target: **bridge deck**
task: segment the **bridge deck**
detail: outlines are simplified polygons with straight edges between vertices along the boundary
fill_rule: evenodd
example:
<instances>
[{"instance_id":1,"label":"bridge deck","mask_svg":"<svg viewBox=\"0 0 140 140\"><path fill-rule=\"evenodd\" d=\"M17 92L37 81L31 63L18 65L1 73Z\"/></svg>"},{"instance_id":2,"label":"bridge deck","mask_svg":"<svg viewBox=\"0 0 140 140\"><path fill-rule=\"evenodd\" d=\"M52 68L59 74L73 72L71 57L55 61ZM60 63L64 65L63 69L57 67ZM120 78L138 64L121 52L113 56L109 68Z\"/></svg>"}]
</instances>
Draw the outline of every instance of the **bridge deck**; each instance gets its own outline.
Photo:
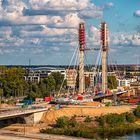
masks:
<instances>
[{"instance_id":1,"label":"bridge deck","mask_svg":"<svg viewBox=\"0 0 140 140\"><path fill-rule=\"evenodd\" d=\"M49 110L47 109L49 108L42 108L40 109L21 109L13 110L5 111L4 113L4 111L0 113L0 120L6 119L7 118L11 118L17 116L29 114L40 112Z\"/></svg>"}]
</instances>

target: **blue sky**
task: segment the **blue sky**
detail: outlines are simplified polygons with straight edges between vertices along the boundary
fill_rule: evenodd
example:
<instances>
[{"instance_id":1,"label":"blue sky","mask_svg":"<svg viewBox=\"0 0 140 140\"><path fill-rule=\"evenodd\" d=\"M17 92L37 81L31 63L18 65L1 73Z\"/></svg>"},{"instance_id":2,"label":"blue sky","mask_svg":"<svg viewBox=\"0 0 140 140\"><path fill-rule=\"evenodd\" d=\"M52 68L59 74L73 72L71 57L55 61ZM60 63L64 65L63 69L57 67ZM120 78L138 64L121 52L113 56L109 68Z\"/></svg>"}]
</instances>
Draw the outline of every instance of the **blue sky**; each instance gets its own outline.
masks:
<instances>
[{"instance_id":1,"label":"blue sky","mask_svg":"<svg viewBox=\"0 0 140 140\"><path fill-rule=\"evenodd\" d=\"M39 65L42 64L46 65L53 64L62 65L69 64L72 56L74 52L78 46L78 26L80 22L85 22L86 28L86 47L100 47L100 39L99 26L102 21L106 21L109 27L110 37L109 35L110 40L109 47L110 47L109 54L109 63L117 62L119 64L135 64L140 63L140 54L139 56L140 48L140 1L136 0L1 0L0 5L0 65L18 64L19 65L28 64L29 59L31 59L31 64ZM91 52L86 54L86 64L94 64L96 61L96 57L98 52ZM73 65L75 62L76 56L74 56Z\"/></svg>"}]
</instances>

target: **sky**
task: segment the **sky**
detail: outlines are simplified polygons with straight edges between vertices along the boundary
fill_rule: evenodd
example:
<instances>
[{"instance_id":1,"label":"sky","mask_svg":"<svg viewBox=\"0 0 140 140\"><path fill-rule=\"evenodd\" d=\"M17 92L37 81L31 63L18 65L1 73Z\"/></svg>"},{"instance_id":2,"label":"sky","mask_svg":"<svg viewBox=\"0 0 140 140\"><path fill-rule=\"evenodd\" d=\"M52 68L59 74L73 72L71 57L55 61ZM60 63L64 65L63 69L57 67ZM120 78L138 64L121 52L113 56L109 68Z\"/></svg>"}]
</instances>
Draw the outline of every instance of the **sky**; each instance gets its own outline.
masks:
<instances>
[{"instance_id":1,"label":"sky","mask_svg":"<svg viewBox=\"0 0 140 140\"><path fill-rule=\"evenodd\" d=\"M109 32L109 63L126 64L140 64L140 54L139 56L140 48L140 0L0 0L0 65L28 65L30 59L32 65L69 65L75 63L77 57L73 55L75 51L78 47L78 26L80 22L84 22L86 27L86 47L91 48L98 48L101 46L100 41L100 24L103 20L108 24ZM85 56L87 64L95 64L96 62L98 52L86 52ZM70 60L74 57L73 61Z\"/></svg>"}]
</instances>

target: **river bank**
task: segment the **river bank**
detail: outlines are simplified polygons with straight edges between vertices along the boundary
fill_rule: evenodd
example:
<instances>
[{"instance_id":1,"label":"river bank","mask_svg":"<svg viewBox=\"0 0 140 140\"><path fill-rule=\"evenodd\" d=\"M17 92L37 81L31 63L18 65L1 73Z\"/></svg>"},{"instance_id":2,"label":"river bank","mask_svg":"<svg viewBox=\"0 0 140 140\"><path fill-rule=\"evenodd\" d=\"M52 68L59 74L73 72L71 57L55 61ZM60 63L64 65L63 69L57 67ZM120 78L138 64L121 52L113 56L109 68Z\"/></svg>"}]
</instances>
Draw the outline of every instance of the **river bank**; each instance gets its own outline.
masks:
<instances>
[{"instance_id":1,"label":"river bank","mask_svg":"<svg viewBox=\"0 0 140 140\"><path fill-rule=\"evenodd\" d=\"M137 108L130 112L128 112L120 114L112 113L113 114L102 115L98 117L86 117L79 121L78 122L78 118L75 116L74 116L70 118L66 117L62 117L58 119L57 120L55 125L54 125L50 128L42 129L41 132L42 133L54 134L61 135L73 136L86 138L95 139L104 139L109 138L107 139L114 138L117 136L123 136L133 132L138 133L136 132L140 133L140 106L137 107Z\"/></svg>"}]
</instances>

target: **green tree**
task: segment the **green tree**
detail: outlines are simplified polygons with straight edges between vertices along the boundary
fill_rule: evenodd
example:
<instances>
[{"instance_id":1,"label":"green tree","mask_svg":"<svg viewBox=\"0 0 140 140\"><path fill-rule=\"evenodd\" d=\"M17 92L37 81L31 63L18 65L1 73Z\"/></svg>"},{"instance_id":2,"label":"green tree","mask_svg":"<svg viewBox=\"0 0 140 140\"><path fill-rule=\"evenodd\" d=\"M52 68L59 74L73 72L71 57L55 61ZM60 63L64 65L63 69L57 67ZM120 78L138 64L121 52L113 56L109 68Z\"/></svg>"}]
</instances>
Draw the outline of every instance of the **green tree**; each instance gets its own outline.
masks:
<instances>
[{"instance_id":1,"label":"green tree","mask_svg":"<svg viewBox=\"0 0 140 140\"><path fill-rule=\"evenodd\" d=\"M108 88L111 89L117 88L118 85L117 80L115 76L108 76Z\"/></svg>"},{"instance_id":2,"label":"green tree","mask_svg":"<svg viewBox=\"0 0 140 140\"><path fill-rule=\"evenodd\" d=\"M51 92L50 93L55 90L56 84L56 82L53 76L51 75L48 76L48 77L44 79L44 83L45 83L47 88L47 92Z\"/></svg>"},{"instance_id":3,"label":"green tree","mask_svg":"<svg viewBox=\"0 0 140 140\"><path fill-rule=\"evenodd\" d=\"M126 113L126 118L127 122L133 123L134 121L135 123L135 117L133 113Z\"/></svg>"},{"instance_id":4,"label":"green tree","mask_svg":"<svg viewBox=\"0 0 140 140\"><path fill-rule=\"evenodd\" d=\"M55 89L56 91L60 90L61 84L62 86L63 87L67 86L66 85L66 79L64 82L64 75L59 72L52 72L51 74L53 77L55 81L56 85L55 84ZM64 85L62 85L62 84L63 84Z\"/></svg>"},{"instance_id":5,"label":"green tree","mask_svg":"<svg viewBox=\"0 0 140 140\"><path fill-rule=\"evenodd\" d=\"M8 97L10 96L14 96L14 97L18 96L22 96L24 92L25 93L26 93L25 90L26 92L27 83L24 79L25 70L21 68L17 68L13 67L14 68L8 68L4 71L3 72L0 76L0 82L2 86L4 94L4 96Z\"/></svg>"},{"instance_id":6,"label":"green tree","mask_svg":"<svg viewBox=\"0 0 140 140\"><path fill-rule=\"evenodd\" d=\"M136 117L140 118L140 106L137 106L137 107L133 112Z\"/></svg>"},{"instance_id":7,"label":"green tree","mask_svg":"<svg viewBox=\"0 0 140 140\"><path fill-rule=\"evenodd\" d=\"M56 127L61 128L62 128L69 125L69 118L65 116L63 117L61 117L56 120Z\"/></svg>"},{"instance_id":8,"label":"green tree","mask_svg":"<svg viewBox=\"0 0 140 140\"><path fill-rule=\"evenodd\" d=\"M41 93L42 97L44 97L48 96L47 88L45 83L42 81L38 84L39 88L40 91L39 92Z\"/></svg>"},{"instance_id":9,"label":"green tree","mask_svg":"<svg viewBox=\"0 0 140 140\"><path fill-rule=\"evenodd\" d=\"M0 105L1 103L3 94L3 90L4 89L0 88L0 96L1 100L0 98Z\"/></svg>"}]
</instances>

